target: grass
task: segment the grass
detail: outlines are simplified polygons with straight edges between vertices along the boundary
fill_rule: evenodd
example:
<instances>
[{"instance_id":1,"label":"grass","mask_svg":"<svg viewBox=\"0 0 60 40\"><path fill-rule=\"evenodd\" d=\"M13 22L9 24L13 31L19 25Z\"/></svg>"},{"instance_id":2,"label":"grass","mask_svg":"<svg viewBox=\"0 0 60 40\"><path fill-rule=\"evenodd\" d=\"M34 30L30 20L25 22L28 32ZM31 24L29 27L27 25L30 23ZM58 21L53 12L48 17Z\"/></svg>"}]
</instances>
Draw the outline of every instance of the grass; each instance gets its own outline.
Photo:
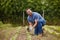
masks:
<instances>
[{"instance_id":1,"label":"grass","mask_svg":"<svg viewBox=\"0 0 60 40\"><path fill-rule=\"evenodd\" d=\"M60 26L48 26L48 28L52 29L60 33Z\"/></svg>"},{"instance_id":2,"label":"grass","mask_svg":"<svg viewBox=\"0 0 60 40\"><path fill-rule=\"evenodd\" d=\"M26 31L27 36L27 40L31 40L31 36L29 32ZM27 25L26 28L27 30Z\"/></svg>"},{"instance_id":3,"label":"grass","mask_svg":"<svg viewBox=\"0 0 60 40\"><path fill-rule=\"evenodd\" d=\"M18 27L16 33L15 32L14 36L12 36L10 40L16 40L17 37L19 32L21 29L21 27Z\"/></svg>"},{"instance_id":4,"label":"grass","mask_svg":"<svg viewBox=\"0 0 60 40\"><path fill-rule=\"evenodd\" d=\"M43 28L45 28L45 30L51 34L56 35L58 37L60 37L60 27L58 26L49 26L47 25Z\"/></svg>"},{"instance_id":5,"label":"grass","mask_svg":"<svg viewBox=\"0 0 60 40\"><path fill-rule=\"evenodd\" d=\"M0 33L1 31L0 35L0 39L3 40L4 37L4 40L9 40L10 38L11 37L18 32L16 31L20 29L20 27L14 27L10 24L1 24L0 29Z\"/></svg>"},{"instance_id":6,"label":"grass","mask_svg":"<svg viewBox=\"0 0 60 40\"><path fill-rule=\"evenodd\" d=\"M0 23L0 40L4 40L2 39L7 40L10 38L10 40L16 40L16 38L18 34L21 29L21 26L17 27L13 27L12 24L4 24ZM47 25L44 27L46 31L53 35L55 35L59 37L60 37L60 26L49 26ZM31 40L31 36L26 30L26 35L27 33L26 37L27 35L27 40ZM26 28L27 28L27 27L26 26Z\"/></svg>"}]
</instances>

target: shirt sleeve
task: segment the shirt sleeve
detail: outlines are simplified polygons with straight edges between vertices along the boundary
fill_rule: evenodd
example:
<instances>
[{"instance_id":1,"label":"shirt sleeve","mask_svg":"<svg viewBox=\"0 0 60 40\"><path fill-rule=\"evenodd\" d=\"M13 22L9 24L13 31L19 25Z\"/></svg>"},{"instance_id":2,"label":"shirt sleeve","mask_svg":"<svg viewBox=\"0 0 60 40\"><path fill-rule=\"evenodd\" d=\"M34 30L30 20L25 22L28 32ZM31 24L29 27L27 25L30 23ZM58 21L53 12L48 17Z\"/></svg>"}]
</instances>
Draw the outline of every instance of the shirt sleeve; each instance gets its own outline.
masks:
<instances>
[{"instance_id":1,"label":"shirt sleeve","mask_svg":"<svg viewBox=\"0 0 60 40\"><path fill-rule=\"evenodd\" d=\"M39 16L38 15L34 15L34 20L39 20Z\"/></svg>"},{"instance_id":2,"label":"shirt sleeve","mask_svg":"<svg viewBox=\"0 0 60 40\"><path fill-rule=\"evenodd\" d=\"M30 22L32 21L28 18L30 17L27 17L27 21Z\"/></svg>"},{"instance_id":3,"label":"shirt sleeve","mask_svg":"<svg viewBox=\"0 0 60 40\"><path fill-rule=\"evenodd\" d=\"M34 15L34 20L41 21L42 21L41 15Z\"/></svg>"}]
</instances>

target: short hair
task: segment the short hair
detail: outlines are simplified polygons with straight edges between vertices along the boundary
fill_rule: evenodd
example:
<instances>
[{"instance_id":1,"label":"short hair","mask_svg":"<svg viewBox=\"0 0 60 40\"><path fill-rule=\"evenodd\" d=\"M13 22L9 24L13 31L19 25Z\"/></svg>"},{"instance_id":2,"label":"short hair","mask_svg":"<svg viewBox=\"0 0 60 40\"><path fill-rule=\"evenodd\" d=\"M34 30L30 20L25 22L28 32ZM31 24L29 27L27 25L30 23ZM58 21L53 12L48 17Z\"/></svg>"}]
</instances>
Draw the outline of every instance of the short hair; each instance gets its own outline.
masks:
<instances>
[{"instance_id":1,"label":"short hair","mask_svg":"<svg viewBox=\"0 0 60 40\"><path fill-rule=\"evenodd\" d=\"M26 8L26 10L30 9L31 11L31 8Z\"/></svg>"}]
</instances>

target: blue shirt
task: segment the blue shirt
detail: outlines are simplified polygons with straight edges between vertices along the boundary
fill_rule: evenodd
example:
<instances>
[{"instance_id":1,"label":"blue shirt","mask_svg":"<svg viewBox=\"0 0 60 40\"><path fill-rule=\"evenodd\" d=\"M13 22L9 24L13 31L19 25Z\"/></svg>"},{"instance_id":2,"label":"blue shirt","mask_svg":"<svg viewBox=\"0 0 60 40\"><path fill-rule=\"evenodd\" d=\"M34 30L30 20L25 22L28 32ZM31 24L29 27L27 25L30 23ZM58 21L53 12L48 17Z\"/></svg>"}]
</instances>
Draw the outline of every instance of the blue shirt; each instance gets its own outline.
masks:
<instances>
[{"instance_id":1,"label":"blue shirt","mask_svg":"<svg viewBox=\"0 0 60 40\"><path fill-rule=\"evenodd\" d=\"M32 16L28 16L27 18L28 22L30 22L34 23L35 19L39 20L37 21L39 22L43 22L45 20L40 14L36 12L32 12Z\"/></svg>"}]
</instances>

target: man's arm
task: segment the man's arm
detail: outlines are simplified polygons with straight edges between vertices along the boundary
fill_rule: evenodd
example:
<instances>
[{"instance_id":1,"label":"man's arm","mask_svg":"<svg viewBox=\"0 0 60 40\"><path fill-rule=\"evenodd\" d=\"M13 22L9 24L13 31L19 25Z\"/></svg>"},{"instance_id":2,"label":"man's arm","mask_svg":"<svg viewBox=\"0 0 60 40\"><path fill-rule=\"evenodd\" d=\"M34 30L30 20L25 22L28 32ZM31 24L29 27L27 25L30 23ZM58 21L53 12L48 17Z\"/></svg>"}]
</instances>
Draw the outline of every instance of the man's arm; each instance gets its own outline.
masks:
<instances>
[{"instance_id":1,"label":"man's arm","mask_svg":"<svg viewBox=\"0 0 60 40\"><path fill-rule=\"evenodd\" d=\"M29 23L29 27L32 27L33 24L30 22Z\"/></svg>"},{"instance_id":2,"label":"man's arm","mask_svg":"<svg viewBox=\"0 0 60 40\"><path fill-rule=\"evenodd\" d=\"M35 22L33 26L34 27L36 27L38 22L37 18L36 20L35 18Z\"/></svg>"}]
</instances>

